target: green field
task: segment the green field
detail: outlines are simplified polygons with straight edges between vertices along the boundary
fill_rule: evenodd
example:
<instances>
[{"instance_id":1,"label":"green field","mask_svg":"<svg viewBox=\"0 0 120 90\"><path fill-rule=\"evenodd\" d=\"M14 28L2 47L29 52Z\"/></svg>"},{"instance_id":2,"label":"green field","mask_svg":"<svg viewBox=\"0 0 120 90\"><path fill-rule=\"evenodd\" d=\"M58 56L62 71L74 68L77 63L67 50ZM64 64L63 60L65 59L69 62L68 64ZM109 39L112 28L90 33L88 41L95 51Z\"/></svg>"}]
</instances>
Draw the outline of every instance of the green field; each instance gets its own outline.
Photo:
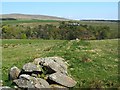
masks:
<instances>
[{"instance_id":1,"label":"green field","mask_svg":"<svg viewBox=\"0 0 120 90\"><path fill-rule=\"evenodd\" d=\"M13 24L26 23L37 23L35 22L39 23L43 23L50 22L50 23L55 22L59 22L56 20L6 20L1 22L4 24Z\"/></svg>"},{"instance_id":2,"label":"green field","mask_svg":"<svg viewBox=\"0 0 120 90\"><path fill-rule=\"evenodd\" d=\"M109 87L109 88L113 87L117 87L120 85L118 82L118 39L108 40L96 40L84 41L80 40L80 41L73 40L69 41L65 40L31 40L23 39L23 40L12 39L10 40L3 40L2 43L2 73L4 84L5 85L11 86L11 82L8 79L8 70L14 65L20 68L27 62L34 60L34 58L41 57L56 56L60 56L62 57L68 62L69 66L68 68L69 72L68 72L77 82L76 88L81 87L79 88L90 87L98 87L96 88L103 87Z\"/></svg>"},{"instance_id":3,"label":"green field","mask_svg":"<svg viewBox=\"0 0 120 90\"><path fill-rule=\"evenodd\" d=\"M110 27L111 32L114 33L119 33L118 30L118 23L116 22L111 22L105 21L107 22L99 21L92 21L94 22L86 21L80 21L81 24L85 24L95 26L106 26Z\"/></svg>"}]
</instances>

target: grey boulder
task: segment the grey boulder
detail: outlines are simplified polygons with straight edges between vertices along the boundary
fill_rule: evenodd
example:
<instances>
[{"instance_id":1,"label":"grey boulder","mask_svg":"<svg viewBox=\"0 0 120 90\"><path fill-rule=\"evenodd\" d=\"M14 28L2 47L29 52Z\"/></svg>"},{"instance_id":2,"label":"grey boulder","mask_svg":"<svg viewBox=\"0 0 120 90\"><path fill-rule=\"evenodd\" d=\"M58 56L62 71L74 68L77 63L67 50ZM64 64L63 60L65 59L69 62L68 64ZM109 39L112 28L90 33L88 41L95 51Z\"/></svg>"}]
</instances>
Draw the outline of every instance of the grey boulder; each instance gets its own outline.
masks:
<instances>
[{"instance_id":1,"label":"grey boulder","mask_svg":"<svg viewBox=\"0 0 120 90\"><path fill-rule=\"evenodd\" d=\"M72 87L76 85L76 81L75 81L71 78L70 77L58 72L53 74L52 74L48 76L49 79L61 85L68 87Z\"/></svg>"},{"instance_id":2,"label":"grey boulder","mask_svg":"<svg viewBox=\"0 0 120 90\"><path fill-rule=\"evenodd\" d=\"M20 69L15 66L11 68L9 72L9 79L12 80L17 79L21 71Z\"/></svg>"},{"instance_id":3,"label":"grey boulder","mask_svg":"<svg viewBox=\"0 0 120 90\"><path fill-rule=\"evenodd\" d=\"M46 67L49 73L58 72L60 72L64 74L67 74L67 66L65 62L64 64L64 59L59 57L47 57L45 58L38 58L34 60L35 65L36 64L39 64L43 66L44 67Z\"/></svg>"},{"instance_id":4,"label":"grey boulder","mask_svg":"<svg viewBox=\"0 0 120 90\"><path fill-rule=\"evenodd\" d=\"M20 79L19 79L12 81L18 85L18 87L23 88L50 88L49 83L45 80L41 78L37 78L27 75L22 75L21 74ZM28 76L28 77L27 78L27 76Z\"/></svg>"},{"instance_id":5,"label":"grey boulder","mask_svg":"<svg viewBox=\"0 0 120 90\"><path fill-rule=\"evenodd\" d=\"M48 58L53 60L53 61L57 63L63 68L66 70L67 70L67 63L65 63L65 60L63 58L59 57L48 57Z\"/></svg>"},{"instance_id":6,"label":"grey boulder","mask_svg":"<svg viewBox=\"0 0 120 90\"><path fill-rule=\"evenodd\" d=\"M29 75L25 74L21 74L19 77L20 79L24 79L31 80L32 77Z\"/></svg>"},{"instance_id":7,"label":"grey boulder","mask_svg":"<svg viewBox=\"0 0 120 90\"><path fill-rule=\"evenodd\" d=\"M34 88L33 81L22 78L21 79L17 79L13 81L19 88Z\"/></svg>"},{"instance_id":8,"label":"grey boulder","mask_svg":"<svg viewBox=\"0 0 120 90\"><path fill-rule=\"evenodd\" d=\"M50 87L49 83L45 80L41 78L35 78L34 83L35 81L35 88L50 88Z\"/></svg>"},{"instance_id":9,"label":"grey boulder","mask_svg":"<svg viewBox=\"0 0 120 90\"><path fill-rule=\"evenodd\" d=\"M40 65L36 65L33 63L28 63L24 65L23 68L24 71L27 72L40 71L41 71L41 69Z\"/></svg>"}]
</instances>

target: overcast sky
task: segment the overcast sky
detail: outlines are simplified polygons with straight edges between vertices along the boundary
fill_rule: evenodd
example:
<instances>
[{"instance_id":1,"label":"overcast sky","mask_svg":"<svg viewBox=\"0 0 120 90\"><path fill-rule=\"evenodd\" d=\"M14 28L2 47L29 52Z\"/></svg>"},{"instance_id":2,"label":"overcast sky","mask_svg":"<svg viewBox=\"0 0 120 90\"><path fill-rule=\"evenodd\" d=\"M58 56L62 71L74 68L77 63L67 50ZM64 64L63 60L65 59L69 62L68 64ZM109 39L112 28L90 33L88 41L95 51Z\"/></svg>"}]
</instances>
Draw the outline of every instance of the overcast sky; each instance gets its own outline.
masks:
<instances>
[{"instance_id":1,"label":"overcast sky","mask_svg":"<svg viewBox=\"0 0 120 90\"><path fill-rule=\"evenodd\" d=\"M5 14L15 13L28 14L36 14L45 15L56 16L68 18L73 19L118 19L118 3L116 2L3 2L2 5L2 13Z\"/></svg>"}]
</instances>

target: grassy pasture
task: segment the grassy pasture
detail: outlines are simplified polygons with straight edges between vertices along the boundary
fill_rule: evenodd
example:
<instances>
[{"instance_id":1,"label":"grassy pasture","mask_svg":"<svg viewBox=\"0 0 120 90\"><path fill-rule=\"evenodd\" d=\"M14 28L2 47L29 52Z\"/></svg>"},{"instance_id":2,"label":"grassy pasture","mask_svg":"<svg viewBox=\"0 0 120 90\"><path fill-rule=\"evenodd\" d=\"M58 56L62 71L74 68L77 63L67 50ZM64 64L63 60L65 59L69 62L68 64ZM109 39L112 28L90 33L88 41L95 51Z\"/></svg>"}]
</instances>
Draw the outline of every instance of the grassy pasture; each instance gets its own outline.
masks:
<instances>
[{"instance_id":1,"label":"grassy pasture","mask_svg":"<svg viewBox=\"0 0 120 90\"><path fill-rule=\"evenodd\" d=\"M19 24L23 23L21 24L26 23L28 24L33 23L37 23L41 24L45 23L45 24L49 23L53 24L51 23L56 23L60 21L54 20L6 20L1 22L4 24Z\"/></svg>"},{"instance_id":2,"label":"grassy pasture","mask_svg":"<svg viewBox=\"0 0 120 90\"><path fill-rule=\"evenodd\" d=\"M113 32L118 32L118 23L116 22L109 22L105 21L107 22L99 21L80 21L81 24L85 24L95 26L107 26L111 28L109 29Z\"/></svg>"},{"instance_id":3,"label":"grassy pasture","mask_svg":"<svg viewBox=\"0 0 120 90\"><path fill-rule=\"evenodd\" d=\"M8 81L8 71L10 68L10 67L15 65L19 67L20 68L27 62L31 61L35 58L40 57L55 56L59 56L63 57L67 61L69 65L68 69L68 73L77 81L77 85L74 87L98 87L96 88L103 87L117 87L120 85L118 82L118 51L117 49L118 45L118 41L117 39L111 40L103 40L97 41L99 40L82 41L70 40L72 41L60 40L20 40L12 39L10 40L3 40L2 49L2 69L3 73L2 73L4 84L7 85L11 86L11 82Z\"/></svg>"},{"instance_id":4,"label":"grassy pasture","mask_svg":"<svg viewBox=\"0 0 120 90\"><path fill-rule=\"evenodd\" d=\"M3 40L2 45L2 76L4 77L2 77L4 81L5 86L6 84L8 85L11 83L8 80L8 69L9 71L10 67L15 66L13 65L20 67L18 68L23 68L20 66L22 66L27 62L31 61L35 58L40 57L44 54L45 51L43 50L51 47L58 43L62 43L64 41L57 40L59 41L55 40L57 41L52 40L48 41L49 40L19 40L13 39L15 40Z\"/></svg>"},{"instance_id":5,"label":"grassy pasture","mask_svg":"<svg viewBox=\"0 0 120 90\"><path fill-rule=\"evenodd\" d=\"M102 21L80 21L81 24L84 24L94 26L108 26L110 29L111 36L110 34L111 38L115 36L117 37L120 33L119 31L118 33L118 23L116 22Z\"/></svg>"}]
</instances>

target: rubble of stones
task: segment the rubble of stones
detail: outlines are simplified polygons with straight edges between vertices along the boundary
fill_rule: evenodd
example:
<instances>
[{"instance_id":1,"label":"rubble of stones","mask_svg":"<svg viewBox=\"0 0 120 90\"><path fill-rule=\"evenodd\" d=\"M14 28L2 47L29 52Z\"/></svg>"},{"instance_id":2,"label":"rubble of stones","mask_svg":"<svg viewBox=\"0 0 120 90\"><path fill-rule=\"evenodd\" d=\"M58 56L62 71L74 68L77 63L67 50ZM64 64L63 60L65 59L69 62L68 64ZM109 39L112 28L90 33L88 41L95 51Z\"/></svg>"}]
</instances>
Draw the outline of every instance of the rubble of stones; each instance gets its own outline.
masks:
<instances>
[{"instance_id":1,"label":"rubble of stones","mask_svg":"<svg viewBox=\"0 0 120 90\"><path fill-rule=\"evenodd\" d=\"M25 89L25 90L28 89L32 88L36 90L36 89L45 88L62 88L69 89L70 87L74 87L76 85L76 81L74 80L68 75L67 70L68 65L63 58L59 57L48 57L44 58L37 58L32 62L27 63L24 65L23 66L22 70L21 70L15 66L10 69L9 74L9 79L13 81L13 83L17 86L14 86L14 88Z\"/></svg>"}]
</instances>

